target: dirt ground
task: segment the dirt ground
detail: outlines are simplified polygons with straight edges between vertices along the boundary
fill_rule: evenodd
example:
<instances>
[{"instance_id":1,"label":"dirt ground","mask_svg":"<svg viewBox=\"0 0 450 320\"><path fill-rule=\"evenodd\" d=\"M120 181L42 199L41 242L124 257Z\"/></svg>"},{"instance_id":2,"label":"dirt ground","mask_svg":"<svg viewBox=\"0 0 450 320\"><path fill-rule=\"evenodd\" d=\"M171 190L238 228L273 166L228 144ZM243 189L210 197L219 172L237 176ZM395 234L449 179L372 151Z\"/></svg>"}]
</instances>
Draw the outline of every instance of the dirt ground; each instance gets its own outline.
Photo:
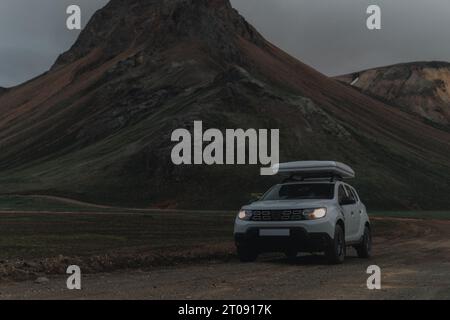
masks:
<instances>
[{"instance_id":1,"label":"dirt ground","mask_svg":"<svg viewBox=\"0 0 450 320\"><path fill-rule=\"evenodd\" d=\"M82 291L69 291L66 287L66 277L58 276L50 277L48 282L39 284L34 281L16 282L5 282L0 284L0 299L450 299L450 221L383 218L376 222L380 229L374 231L374 256L371 260L357 259L354 251L350 248L345 265L328 266L321 255L300 255L295 262L290 262L280 255L263 255L256 263L242 264L235 258L224 260L209 260L168 267L156 267L144 269L87 275L82 276ZM368 290L366 284L368 276L366 270L369 265L378 265L382 272L382 290ZM383 224L390 225L395 222L396 228L384 228Z\"/></svg>"}]
</instances>

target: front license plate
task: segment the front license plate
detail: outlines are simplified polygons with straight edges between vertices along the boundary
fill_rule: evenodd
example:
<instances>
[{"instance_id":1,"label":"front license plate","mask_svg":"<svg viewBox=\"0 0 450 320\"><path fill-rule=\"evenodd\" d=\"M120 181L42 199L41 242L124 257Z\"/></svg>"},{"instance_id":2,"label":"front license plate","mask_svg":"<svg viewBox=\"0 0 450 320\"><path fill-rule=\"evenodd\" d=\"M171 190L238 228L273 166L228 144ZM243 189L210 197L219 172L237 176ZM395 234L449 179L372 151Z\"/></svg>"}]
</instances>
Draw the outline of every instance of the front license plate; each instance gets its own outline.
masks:
<instances>
[{"instance_id":1,"label":"front license plate","mask_svg":"<svg viewBox=\"0 0 450 320\"><path fill-rule=\"evenodd\" d=\"M288 229L260 229L259 231L259 235L262 236L290 236L290 230Z\"/></svg>"}]
</instances>

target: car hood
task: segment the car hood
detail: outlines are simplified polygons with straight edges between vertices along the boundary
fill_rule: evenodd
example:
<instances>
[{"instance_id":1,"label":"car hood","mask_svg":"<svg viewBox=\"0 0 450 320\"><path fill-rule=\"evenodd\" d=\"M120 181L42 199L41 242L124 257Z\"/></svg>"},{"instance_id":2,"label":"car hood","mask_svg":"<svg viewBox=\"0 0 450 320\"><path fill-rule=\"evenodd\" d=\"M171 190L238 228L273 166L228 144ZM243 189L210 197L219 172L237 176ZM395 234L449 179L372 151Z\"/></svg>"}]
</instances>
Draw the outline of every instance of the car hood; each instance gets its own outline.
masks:
<instances>
[{"instance_id":1,"label":"car hood","mask_svg":"<svg viewBox=\"0 0 450 320\"><path fill-rule=\"evenodd\" d=\"M334 200L269 200L267 201L258 201L248 205L244 206L243 209L248 210L275 210L296 209L318 208L320 207L328 207L334 204Z\"/></svg>"}]
</instances>

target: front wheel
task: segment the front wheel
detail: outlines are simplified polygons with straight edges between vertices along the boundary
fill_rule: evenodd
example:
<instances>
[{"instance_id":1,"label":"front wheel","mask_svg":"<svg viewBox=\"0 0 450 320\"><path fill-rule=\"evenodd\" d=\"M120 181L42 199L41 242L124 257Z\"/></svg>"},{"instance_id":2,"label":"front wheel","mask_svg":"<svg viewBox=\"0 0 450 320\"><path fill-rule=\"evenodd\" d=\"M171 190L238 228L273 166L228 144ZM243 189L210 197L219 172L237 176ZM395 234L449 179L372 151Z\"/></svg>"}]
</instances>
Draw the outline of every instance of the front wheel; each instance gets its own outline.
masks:
<instances>
[{"instance_id":1,"label":"front wheel","mask_svg":"<svg viewBox=\"0 0 450 320\"><path fill-rule=\"evenodd\" d=\"M340 225L336 225L335 230L334 238L325 253L327 259L329 263L334 264L341 264L344 262L345 258L346 251L345 236L344 231Z\"/></svg>"},{"instance_id":2,"label":"front wheel","mask_svg":"<svg viewBox=\"0 0 450 320\"><path fill-rule=\"evenodd\" d=\"M371 254L372 246L372 237L370 228L366 225L364 232L362 240L360 244L356 246L355 247L356 250L359 258L370 258Z\"/></svg>"},{"instance_id":3,"label":"front wheel","mask_svg":"<svg viewBox=\"0 0 450 320\"><path fill-rule=\"evenodd\" d=\"M250 246L244 245L240 245L238 246L237 247L237 253L240 261L243 262L247 263L248 262L252 262L256 261L257 257L258 257L258 253L255 249Z\"/></svg>"}]
</instances>

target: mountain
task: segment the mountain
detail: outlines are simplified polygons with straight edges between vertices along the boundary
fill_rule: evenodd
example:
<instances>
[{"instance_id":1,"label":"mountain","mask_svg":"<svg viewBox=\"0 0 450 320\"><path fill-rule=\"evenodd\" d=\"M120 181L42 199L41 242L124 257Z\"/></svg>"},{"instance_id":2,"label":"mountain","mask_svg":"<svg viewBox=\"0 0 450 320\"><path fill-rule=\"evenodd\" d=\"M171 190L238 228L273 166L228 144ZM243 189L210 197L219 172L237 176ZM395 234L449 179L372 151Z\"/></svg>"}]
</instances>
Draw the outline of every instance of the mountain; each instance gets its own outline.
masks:
<instances>
[{"instance_id":1,"label":"mountain","mask_svg":"<svg viewBox=\"0 0 450 320\"><path fill-rule=\"evenodd\" d=\"M0 95L6 92L8 90L6 88L0 87Z\"/></svg>"},{"instance_id":2,"label":"mountain","mask_svg":"<svg viewBox=\"0 0 450 320\"><path fill-rule=\"evenodd\" d=\"M60 195L93 202L132 206L155 206L159 207L237 209L249 199L251 193L263 191L280 178L274 177L260 177L258 166L174 166L171 161L171 133L178 128L192 129L194 120L202 120L205 128L257 128L280 128L281 160L333 160L345 162L354 167L358 175L354 183L370 208L449 208L450 199L444 195L450 192L450 134L426 124L416 117L364 94L352 87L329 78L297 60L265 40L226 0L172 0L160 1L138 0L113 0L95 14L72 48L60 56L48 72L0 96L0 193L43 194Z\"/></svg>"},{"instance_id":3,"label":"mountain","mask_svg":"<svg viewBox=\"0 0 450 320\"><path fill-rule=\"evenodd\" d=\"M365 93L382 99L386 102L397 106L406 111L417 115L436 125L450 128L450 63L444 62L413 62L372 69L337 77L337 79L346 83L351 84Z\"/></svg>"}]
</instances>

